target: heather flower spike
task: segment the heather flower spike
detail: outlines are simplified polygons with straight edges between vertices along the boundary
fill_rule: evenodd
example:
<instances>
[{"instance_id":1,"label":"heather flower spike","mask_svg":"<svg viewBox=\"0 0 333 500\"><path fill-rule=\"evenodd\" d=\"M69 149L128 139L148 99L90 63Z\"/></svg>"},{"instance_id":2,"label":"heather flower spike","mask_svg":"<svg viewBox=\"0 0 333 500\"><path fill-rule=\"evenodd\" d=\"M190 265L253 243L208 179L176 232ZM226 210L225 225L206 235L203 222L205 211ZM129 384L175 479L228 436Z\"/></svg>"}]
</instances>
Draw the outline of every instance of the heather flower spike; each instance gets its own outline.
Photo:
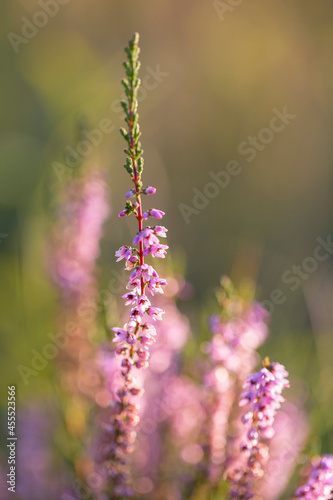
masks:
<instances>
[{"instance_id":1,"label":"heather flower spike","mask_svg":"<svg viewBox=\"0 0 333 500\"><path fill-rule=\"evenodd\" d=\"M266 357L263 363L263 368L256 373L248 376L247 380L244 385L239 404L241 406L247 406L246 411L243 415L242 420L247 429L246 438L241 446L241 450L247 458L246 463L243 469L236 469L228 476L232 483L231 498L244 499L248 499L254 496L253 492L256 480L261 479L264 473L263 464L267 461L269 454L269 447L264 441L273 437L274 433L273 425L276 413L284 399L281 394L283 389L289 387L288 374L284 366L275 362L271 363Z\"/></svg>"},{"instance_id":2,"label":"heather flower spike","mask_svg":"<svg viewBox=\"0 0 333 500\"><path fill-rule=\"evenodd\" d=\"M144 188L141 178L143 169L142 147L139 139L141 135L138 120L138 109L137 94L140 83L138 76L140 66L138 41L139 35L135 34L126 49L127 60L124 64L127 79L122 80L127 100L121 103L124 111L127 130L121 128L121 132L127 144L125 151L127 157L125 167L134 185L125 195L126 201L125 209L120 212L119 217L134 215L138 223L138 231L133 240L133 246L122 246L116 253L117 260L125 259L126 267L131 273L127 286L128 292L122 296L130 310L128 321L122 328L116 327L111 329L115 332L114 340L118 345L116 352L121 358L122 386L117 390L118 400L115 404L116 410L112 418L114 442L110 446L110 452L105 462L105 468L108 472L113 484L113 493L115 498L130 496L131 492L128 486L128 453L132 450L136 435L133 429L139 422L139 406L131 399L142 395L143 390L136 381L135 370L148 367L150 355L149 347L155 341L156 331L152 323L162 319L164 310L153 306L147 294L164 293L162 288L167 282L160 278L155 269L144 261L146 256L164 258L168 247L161 244L159 238L166 236L166 228L159 226L143 226L143 220L153 217L161 219L165 212L152 208L143 213L142 196L156 193L156 188L149 186Z\"/></svg>"},{"instance_id":3,"label":"heather flower spike","mask_svg":"<svg viewBox=\"0 0 333 500\"><path fill-rule=\"evenodd\" d=\"M328 500L333 499L333 455L325 455L322 457L315 457L312 462L312 468L307 483L297 489L295 493L295 498L299 498L307 500L313 500L317 499L324 500Z\"/></svg>"}]
</instances>

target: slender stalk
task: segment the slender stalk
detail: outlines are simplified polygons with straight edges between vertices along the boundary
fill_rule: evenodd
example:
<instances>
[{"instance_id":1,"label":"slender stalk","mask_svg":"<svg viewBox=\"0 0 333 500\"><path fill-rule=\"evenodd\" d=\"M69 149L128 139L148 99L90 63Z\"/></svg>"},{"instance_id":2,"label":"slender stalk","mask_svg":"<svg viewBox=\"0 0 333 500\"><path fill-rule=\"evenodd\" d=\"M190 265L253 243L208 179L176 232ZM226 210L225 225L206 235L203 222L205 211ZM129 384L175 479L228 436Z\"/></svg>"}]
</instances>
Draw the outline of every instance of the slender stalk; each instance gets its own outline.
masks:
<instances>
[{"instance_id":1,"label":"slender stalk","mask_svg":"<svg viewBox=\"0 0 333 500\"><path fill-rule=\"evenodd\" d=\"M142 195L154 194L157 190L150 186L144 188L141 179L143 167L142 149L139 140L141 134L138 122L138 109L137 93L140 83L138 76L140 65L139 59L138 34L135 34L126 49L127 60L124 64L127 78L122 80L127 100L121 102L125 115L125 121L129 130L123 129L119 130L127 143L125 168L130 175L134 188L127 193L125 209L119 213L120 218L134 214L138 222L138 231L133 240L133 246L123 246L116 253L118 261L124 258L126 262L126 270L132 271L127 287L129 291L122 297L131 308L128 321L122 328L116 327L112 328L116 335L114 341L119 343L116 352L121 358L121 372L124 384L117 391L117 400L112 403L113 412L111 418L112 430L105 442L101 461L110 479L111 499L117 499L132 495L130 484L129 454L133 450L136 437L135 427L140 421L139 406L133 398L142 396L144 391L136 381L136 370L146 368L149 364L150 355L149 348L155 339L156 333L155 327L147 322L146 316L154 321L162 319L163 310L152 306L145 292L146 288L152 296L156 293L163 293L162 286L166 285L166 281L160 278L152 266L145 263L144 257L150 255L154 257L164 258L168 247L159 243L159 237L166 237L166 230L163 226L145 227L142 222L150 217L161 219L165 213L153 208L144 213L142 206ZM135 197L134 202L128 200Z\"/></svg>"}]
</instances>

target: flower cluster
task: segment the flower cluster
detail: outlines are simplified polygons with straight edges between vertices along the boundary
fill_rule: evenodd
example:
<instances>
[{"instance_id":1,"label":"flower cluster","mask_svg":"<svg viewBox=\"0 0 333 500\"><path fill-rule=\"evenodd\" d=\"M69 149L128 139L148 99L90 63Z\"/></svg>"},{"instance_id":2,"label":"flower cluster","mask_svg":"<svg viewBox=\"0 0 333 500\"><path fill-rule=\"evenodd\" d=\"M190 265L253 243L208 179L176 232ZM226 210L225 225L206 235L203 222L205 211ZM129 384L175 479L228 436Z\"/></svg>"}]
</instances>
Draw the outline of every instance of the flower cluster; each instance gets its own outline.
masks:
<instances>
[{"instance_id":1,"label":"flower cluster","mask_svg":"<svg viewBox=\"0 0 333 500\"><path fill-rule=\"evenodd\" d=\"M136 370L137 382L145 386L145 397L133 396L132 401L136 405L140 402L139 414L140 420L140 432L137 437L137 443L131 458L131 473L136 479L132 482L135 495L146 494L153 489L155 495L160 485L156 478L160 472L161 464L168 461L163 443L162 434L165 430L168 421L180 418L180 409L184 413L184 406L189 399L187 395L189 384L184 389L185 395L176 393L175 388L181 381L178 376L179 368L179 356L189 336L189 323L186 317L181 314L176 306L174 294L178 294L182 284L170 276L167 293L156 297L157 305L165 310L165 320L159 324L159 331L155 341L151 348L152 356L148 370ZM101 344L99 355L99 365L103 375L104 389L100 399L103 407L105 399L117 399L117 390L122 383L121 366L122 357L116 355L114 350L110 350L110 344ZM110 426L110 409L101 411L100 426L104 431L97 437L96 448L96 461L100 463L108 454L110 447L110 436L113 426ZM168 436L168 442L180 445L180 438L171 431ZM191 424L186 417L183 426ZM196 391L200 390L192 381L192 386ZM192 399L195 405L197 399L196 394ZM196 411L196 422L198 416Z\"/></svg>"},{"instance_id":2,"label":"flower cluster","mask_svg":"<svg viewBox=\"0 0 333 500\"><path fill-rule=\"evenodd\" d=\"M267 459L269 455L269 450L267 445L262 440L273 438L274 432L273 426L276 413L284 399L281 394L284 388L289 387L289 383L287 379L288 374L283 365L276 363L272 363L266 358L263 364L263 368L253 375L249 375L243 387L244 391L241 395L239 405L249 407L241 419L243 423L247 428L246 440L241 444L241 450L248 458L244 469L235 470L230 474L230 478L233 485L231 496L235 498L245 499L252 498L252 486L253 481L262 477L264 473L263 468L263 464Z\"/></svg>"},{"instance_id":3,"label":"flower cluster","mask_svg":"<svg viewBox=\"0 0 333 500\"><path fill-rule=\"evenodd\" d=\"M156 333L154 322L162 319L164 312L161 308L152 305L148 295L153 296L158 293L163 293L163 288L166 284L166 280L160 278L155 269L143 261L148 255L164 259L168 246L160 243L160 238L165 238L167 230L162 226L143 226L143 221L150 217L160 219L164 216L164 212L153 208L143 212L141 196L155 194L156 188L149 186L144 188L141 179L143 167L142 149L139 141L140 133L137 110L137 93L140 83L138 75L140 65L139 58L138 36L136 33L126 49L128 60L124 63L127 78L122 81L128 101L122 101L128 131L121 129L122 134L127 143L125 168L130 175L135 187L126 194L126 207L118 215L122 217L134 214L138 222L138 231L133 240L133 246L122 246L116 253L117 261L125 259L125 268L131 272L127 288L128 292L121 297L131 307L128 320L123 327L111 328L115 333L114 341L118 344L116 352L121 358L121 370L123 382L117 393L118 400L114 402L115 412L111 419L114 443L107 458L106 469L113 482L115 495L127 497L130 493L127 483L126 467L128 460L128 453L132 451L136 435L133 429L139 422L139 406L133 403L132 398L143 394L143 390L137 382L134 369L146 368L149 364L150 355L149 348L155 339ZM133 196L135 201L129 201Z\"/></svg>"},{"instance_id":4,"label":"flower cluster","mask_svg":"<svg viewBox=\"0 0 333 500\"><path fill-rule=\"evenodd\" d=\"M119 214L120 219L133 214L137 227L132 241L115 252L117 262L123 262L130 278L121 297L126 306L118 316L113 300L97 302L108 290L99 295L96 264L104 221L109 213L108 192L102 171L82 166L73 179L67 182L59 204L48 252L52 277L61 298L61 325L65 334L51 337L55 344L42 347L43 357L50 359L60 350L57 366L60 393L56 402L62 409L59 421L49 417L51 408L46 401L29 404L18 457L25 468L18 478L17 490L26 500L48 498L104 500L124 500L128 497L171 500L208 500L222 498L276 500L285 494L296 463L304 462L302 452L308 432L307 422L302 409L302 394L308 393L305 385L298 401L284 405L283 411L278 412L284 400L281 393L289 384L284 366L265 359L261 370L253 373L258 361L257 349L267 337L269 315L263 306L254 300L254 288L248 280L242 282L237 292L228 278L223 277L217 295L222 310L209 318L210 334L208 341L198 329L191 339L189 323L177 308L177 300L187 299L191 286L160 262L157 270L167 277L169 285L164 295L165 279L160 277L152 263L165 257L168 247L164 242L168 231L161 223L165 212L155 208L143 209L142 200L156 193L156 188L142 183L143 161L138 120L139 60L138 34L135 34L126 50L124 89L126 100L121 102L127 128L120 131L127 144L125 168L133 184L125 196L125 207ZM314 459L305 469L306 480L300 482L293 498L333 500L333 454ZM111 316L121 318L113 321L114 342L106 340L97 346L92 339L98 327L104 328ZM54 462L49 449L50 426L55 429L56 444L62 452L66 466ZM27 375L37 373L41 356L37 351L31 363L35 370L20 365ZM8 497L6 486L0 477L0 496ZM195 352L198 338L202 353ZM92 412L92 400L98 406ZM158 336L155 326L160 322ZM188 340L188 348L181 352Z\"/></svg>"},{"instance_id":5,"label":"flower cluster","mask_svg":"<svg viewBox=\"0 0 333 500\"><path fill-rule=\"evenodd\" d=\"M301 498L305 500L313 500L317 499L324 500L328 500L333 499L333 455L324 455L326 456L315 458L313 461L312 468L309 479L306 484L298 488L295 493L295 498Z\"/></svg>"},{"instance_id":6,"label":"flower cluster","mask_svg":"<svg viewBox=\"0 0 333 500\"><path fill-rule=\"evenodd\" d=\"M68 183L57 211L57 216L50 246L50 270L53 279L59 289L64 303L73 302L75 306L89 290L89 287L95 287L95 266L99 253L99 243L102 236L103 225L109 213L108 190L103 171L91 168Z\"/></svg>"},{"instance_id":7,"label":"flower cluster","mask_svg":"<svg viewBox=\"0 0 333 500\"><path fill-rule=\"evenodd\" d=\"M93 340L97 327L97 312L98 286L96 262L100 252L100 243L103 233L103 225L110 212L109 199L109 190L106 180L106 172L100 168L87 164L83 164L72 179L67 182L56 206L51 236L48 241L48 257L50 273L61 300L58 321L61 334L54 336L55 342L54 349L58 349L59 354L56 358L59 385L62 391L61 403L62 419L64 424L63 435L67 440L80 438L80 446L67 455L73 464L73 470L84 462L85 466L80 468L82 478L86 480L88 463L85 437L89 430L91 403L97 402L101 391L102 380L96 360L96 346ZM75 498L70 492L74 489L68 484L62 498L67 499ZM60 498L60 493L53 497L40 488L43 493L41 497L35 493L32 498ZM29 461L32 465L36 450ZM50 482L46 482L46 486L50 486ZM31 444L28 451L31 453Z\"/></svg>"},{"instance_id":8,"label":"flower cluster","mask_svg":"<svg viewBox=\"0 0 333 500\"><path fill-rule=\"evenodd\" d=\"M239 415L235 414L234 404L240 389L244 382L248 373L253 370L257 362L256 348L263 343L268 333L267 323L269 318L267 311L256 301L250 302L241 298L225 276L221 281L222 288L218 292L218 298L222 293L222 311L220 315L214 314L209 319L209 325L213 336L206 349L210 356L210 362L214 365L206 374L204 380L207 391L207 413L209 420L209 435L207 439L209 443L209 456L207 456L207 472L211 482L218 483L224 471L239 454L239 442L242 432L238 430ZM228 425L232 427L231 431L228 436Z\"/></svg>"},{"instance_id":9,"label":"flower cluster","mask_svg":"<svg viewBox=\"0 0 333 500\"><path fill-rule=\"evenodd\" d=\"M61 382L67 394L94 399L97 387L100 382L94 358L95 348L91 340L96 326L95 322L97 290L97 276L96 261L100 252L100 240L103 234L103 225L110 211L108 196L108 187L105 181L105 172L101 169L83 165L77 176L68 182L58 205L48 253L51 275L61 298L61 313L59 318L64 335L64 339L58 362L61 367Z\"/></svg>"},{"instance_id":10,"label":"flower cluster","mask_svg":"<svg viewBox=\"0 0 333 500\"><path fill-rule=\"evenodd\" d=\"M231 373L239 373L239 369L247 371L252 369L255 362L255 349L264 342L268 333L267 323L270 316L260 303L253 301L240 316L233 315L230 320L226 321L222 319L217 315L210 316L209 322L211 330L214 335L209 348L210 354L214 362L222 363L227 370ZM246 360L246 367L244 364Z\"/></svg>"}]
</instances>

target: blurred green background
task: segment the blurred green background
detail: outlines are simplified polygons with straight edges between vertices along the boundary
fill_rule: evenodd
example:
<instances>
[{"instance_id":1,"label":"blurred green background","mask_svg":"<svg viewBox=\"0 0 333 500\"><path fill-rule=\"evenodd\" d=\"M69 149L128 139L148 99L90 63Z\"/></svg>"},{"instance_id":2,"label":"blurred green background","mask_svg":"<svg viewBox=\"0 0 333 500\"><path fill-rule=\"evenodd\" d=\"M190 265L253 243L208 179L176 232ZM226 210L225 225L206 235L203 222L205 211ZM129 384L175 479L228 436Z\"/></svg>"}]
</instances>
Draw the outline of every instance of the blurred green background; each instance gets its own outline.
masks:
<instances>
[{"instance_id":1,"label":"blurred green background","mask_svg":"<svg viewBox=\"0 0 333 500\"><path fill-rule=\"evenodd\" d=\"M134 31L140 32L143 89L139 100L146 183L158 187L155 207L165 210L171 251L182 252L186 259L186 279L194 285L195 294L186 306L196 332L198 307L211 297L222 273L231 275L236 282L244 275L257 280L260 300L269 300L273 289L281 289L285 298L283 304L274 306L269 354L288 364L288 370L307 381L306 395L311 390L315 430L325 437L330 429L327 412L332 410L332 306L332 256L322 262L302 280L294 292L282 279L283 274L313 254L318 236L326 240L332 230L333 145L331 135L333 117L332 2L328 0L290 2L245 0L225 11L218 2L200 0L145 2L102 0L79 0L53 1L18 0L1 3L1 67L0 204L1 314L2 328L0 358L3 376L3 396L7 386L17 382L21 397L50 390L47 372L25 388L16 367L31 362L31 349L41 349L47 333L56 331L57 298L46 274L45 241L56 196L78 167L70 168L68 150L79 153L87 162L105 167L109 175L112 215L107 224L100 260L102 288L121 271L114 258L114 250L130 240L131 223L115 217L123 207L124 194L129 188L129 178L122 167L124 143L117 129L123 124L120 108L123 49ZM203 193L211 179L210 173L225 170L229 161L236 160L242 169L214 198L202 201L203 209L193 206L195 193ZM115 129L104 134L100 144L81 150L76 125L81 123L88 134L107 120ZM276 109L282 112L284 107L295 117L277 133L262 132L270 123ZM264 138L252 162L241 146L250 136L259 137ZM180 208L180 203L196 209L186 224ZM51 14L39 15L48 8Z\"/></svg>"}]
</instances>

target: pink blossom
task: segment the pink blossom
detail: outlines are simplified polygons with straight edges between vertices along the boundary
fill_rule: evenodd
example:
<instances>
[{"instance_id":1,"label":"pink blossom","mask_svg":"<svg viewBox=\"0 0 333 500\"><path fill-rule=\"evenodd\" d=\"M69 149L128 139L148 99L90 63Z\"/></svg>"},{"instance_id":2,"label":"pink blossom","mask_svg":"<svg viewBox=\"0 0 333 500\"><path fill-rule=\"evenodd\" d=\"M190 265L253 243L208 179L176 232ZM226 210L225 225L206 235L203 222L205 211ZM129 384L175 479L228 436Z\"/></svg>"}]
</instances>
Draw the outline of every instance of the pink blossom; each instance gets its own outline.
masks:
<instances>
[{"instance_id":1,"label":"pink blossom","mask_svg":"<svg viewBox=\"0 0 333 500\"><path fill-rule=\"evenodd\" d=\"M268 368L264 367L258 372L253 375L248 376L247 380L243 387L245 389L241 396L239 406L250 405L251 410L246 413L246 423L255 424L255 428L265 432L271 432L271 430L276 412L280 408L281 403L285 401L281 394L284 388L289 387L289 383L286 378L288 374L283 365L276 363L271 363Z\"/></svg>"},{"instance_id":2,"label":"pink blossom","mask_svg":"<svg viewBox=\"0 0 333 500\"><path fill-rule=\"evenodd\" d=\"M150 209L149 213L151 217L153 217L159 219L163 218L163 217L165 214L165 212L152 208L154 209Z\"/></svg>"},{"instance_id":3,"label":"pink blossom","mask_svg":"<svg viewBox=\"0 0 333 500\"><path fill-rule=\"evenodd\" d=\"M148 287L149 292L150 290L151 295L155 295L153 294L158 293L163 294L163 290L161 287L166 285L167 284L166 280L158 278L153 277L149 280Z\"/></svg>"},{"instance_id":4,"label":"pink blossom","mask_svg":"<svg viewBox=\"0 0 333 500\"><path fill-rule=\"evenodd\" d=\"M310 475L306 484L298 488L295 493L295 498L302 498L306 500L329 500L333 498L333 455L324 455L324 456L313 459L312 464L312 468Z\"/></svg>"},{"instance_id":5,"label":"pink blossom","mask_svg":"<svg viewBox=\"0 0 333 500\"><path fill-rule=\"evenodd\" d=\"M155 234L159 237L166 237L166 233L168 230L163 226L157 226L153 229L155 229Z\"/></svg>"},{"instance_id":6,"label":"pink blossom","mask_svg":"<svg viewBox=\"0 0 333 500\"><path fill-rule=\"evenodd\" d=\"M254 481L264 475L264 471L263 464L267 461L269 454L268 446L262 441L273 437L274 433L273 425L276 412L280 407L284 399L281 395L282 390L289 386L289 382L286 378L288 374L284 366L278 363L269 363L268 359L265 359L263 368L253 375L249 375L243 387L244 391L241 395L240 406L246 406L248 407L242 419L244 426L245 424L247 433L245 439L241 445L241 450L248 458L246 464L241 469L235 469L229 474L229 478L232 484L231 494L232 498L251 498L253 495Z\"/></svg>"},{"instance_id":7,"label":"pink blossom","mask_svg":"<svg viewBox=\"0 0 333 500\"><path fill-rule=\"evenodd\" d=\"M120 298L126 300L125 305L130 305L128 304L134 305L132 304L137 304L138 298L137 294L132 292L129 292L125 294Z\"/></svg>"},{"instance_id":8,"label":"pink blossom","mask_svg":"<svg viewBox=\"0 0 333 500\"><path fill-rule=\"evenodd\" d=\"M132 189L130 190L125 194L125 198L127 199L133 197L135 195L135 191L136 190Z\"/></svg>"},{"instance_id":9,"label":"pink blossom","mask_svg":"<svg viewBox=\"0 0 333 500\"><path fill-rule=\"evenodd\" d=\"M163 245L161 244L159 245L152 245L150 248L150 252L152 256L152 257L163 258L164 258L166 254L166 251L169 247L167 245Z\"/></svg>"},{"instance_id":10,"label":"pink blossom","mask_svg":"<svg viewBox=\"0 0 333 500\"><path fill-rule=\"evenodd\" d=\"M146 187L143 191L143 193L148 195L153 194L157 193L156 192L156 188L151 186Z\"/></svg>"},{"instance_id":11,"label":"pink blossom","mask_svg":"<svg viewBox=\"0 0 333 500\"><path fill-rule=\"evenodd\" d=\"M128 260L132 259L133 253L133 249L130 247L126 246L122 246L115 252L115 256L119 258L115 261L117 262L123 259L124 257L127 261ZM136 261L136 256L135 259Z\"/></svg>"},{"instance_id":12,"label":"pink blossom","mask_svg":"<svg viewBox=\"0 0 333 500\"><path fill-rule=\"evenodd\" d=\"M162 219L165 214L163 211L155 209L151 209L143 213L143 219L145 219L145 220L149 218L149 216L159 219Z\"/></svg>"},{"instance_id":13,"label":"pink blossom","mask_svg":"<svg viewBox=\"0 0 333 500\"><path fill-rule=\"evenodd\" d=\"M148 312L148 313L152 318L154 320L162 320L162 316L164 313L163 309L156 307L149 307Z\"/></svg>"},{"instance_id":14,"label":"pink blossom","mask_svg":"<svg viewBox=\"0 0 333 500\"><path fill-rule=\"evenodd\" d=\"M116 334L115 339L114 337L113 342L122 342L126 339L127 335L127 330L117 327L113 327L112 329Z\"/></svg>"}]
</instances>

